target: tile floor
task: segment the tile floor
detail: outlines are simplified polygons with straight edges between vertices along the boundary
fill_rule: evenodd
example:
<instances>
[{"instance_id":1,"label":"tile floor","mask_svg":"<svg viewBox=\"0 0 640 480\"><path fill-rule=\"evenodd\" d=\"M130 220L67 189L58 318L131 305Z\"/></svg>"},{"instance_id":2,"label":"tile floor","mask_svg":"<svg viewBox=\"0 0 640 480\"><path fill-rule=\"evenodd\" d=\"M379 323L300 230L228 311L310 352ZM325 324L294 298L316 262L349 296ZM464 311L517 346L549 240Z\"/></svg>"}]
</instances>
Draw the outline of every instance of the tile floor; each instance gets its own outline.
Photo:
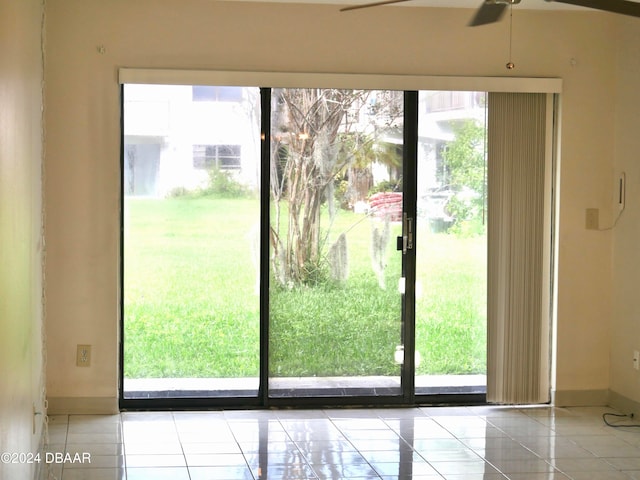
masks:
<instances>
[{"instance_id":1,"label":"tile floor","mask_svg":"<svg viewBox=\"0 0 640 480\"><path fill-rule=\"evenodd\" d=\"M602 414L613 410L604 408L568 408L431 407L403 409L268 410L209 412L138 412L107 416L75 415L50 417L48 451L64 459L64 463L51 463L42 478L65 480L165 480L316 479L354 479L543 480L619 480L640 479L640 428L614 428L604 425ZM613 422L627 423L631 420L607 417Z\"/></svg>"}]
</instances>

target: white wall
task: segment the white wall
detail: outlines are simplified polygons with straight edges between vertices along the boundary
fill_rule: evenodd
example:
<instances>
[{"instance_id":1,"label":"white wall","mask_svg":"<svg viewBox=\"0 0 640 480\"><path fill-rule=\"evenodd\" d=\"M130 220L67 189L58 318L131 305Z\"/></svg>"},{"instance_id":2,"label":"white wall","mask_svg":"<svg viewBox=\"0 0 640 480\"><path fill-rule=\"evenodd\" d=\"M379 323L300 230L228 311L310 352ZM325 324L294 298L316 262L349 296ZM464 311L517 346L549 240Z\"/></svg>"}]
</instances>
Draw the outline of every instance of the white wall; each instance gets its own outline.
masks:
<instances>
[{"instance_id":1,"label":"white wall","mask_svg":"<svg viewBox=\"0 0 640 480\"><path fill-rule=\"evenodd\" d=\"M578 403L605 396L610 382L610 349L612 306L611 232L595 232L584 229L585 208L600 208L603 225L610 216L613 176L616 61L616 16L590 12L532 11L514 10L513 60L517 69L508 72L508 22L473 29L466 26L472 10L387 7L340 14L336 6L228 2L201 0L47 0L47 89L46 196L48 367L48 386L53 409L116 409L117 390L119 290L119 259L120 105L117 68L126 67L483 76L544 76L563 77L559 243L557 388L564 403ZM92 368L74 367L75 344L94 344Z\"/></svg>"},{"instance_id":2,"label":"white wall","mask_svg":"<svg viewBox=\"0 0 640 480\"><path fill-rule=\"evenodd\" d=\"M37 452L42 431L43 415L36 416L36 431L32 431L33 407L43 413L42 301L41 168L42 149L41 132L42 82L41 28L42 8L40 0L0 0L0 448L0 452ZM0 479L25 479L33 477L32 464L7 464L0 462Z\"/></svg>"}]
</instances>

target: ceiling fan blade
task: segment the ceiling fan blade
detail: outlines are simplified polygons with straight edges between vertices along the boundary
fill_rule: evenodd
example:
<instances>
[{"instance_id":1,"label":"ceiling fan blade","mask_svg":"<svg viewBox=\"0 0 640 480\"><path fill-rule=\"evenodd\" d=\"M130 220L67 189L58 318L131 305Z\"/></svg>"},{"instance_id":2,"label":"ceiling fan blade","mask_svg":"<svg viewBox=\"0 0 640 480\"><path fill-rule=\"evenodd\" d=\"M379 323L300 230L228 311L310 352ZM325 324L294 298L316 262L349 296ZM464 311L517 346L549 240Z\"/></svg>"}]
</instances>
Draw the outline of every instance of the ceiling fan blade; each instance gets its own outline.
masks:
<instances>
[{"instance_id":1,"label":"ceiling fan blade","mask_svg":"<svg viewBox=\"0 0 640 480\"><path fill-rule=\"evenodd\" d=\"M468 26L478 26L493 23L499 21L507 8L507 3L493 3L483 2Z\"/></svg>"},{"instance_id":2,"label":"ceiling fan blade","mask_svg":"<svg viewBox=\"0 0 640 480\"><path fill-rule=\"evenodd\" d=\"M382 0L380 1L358 5L354 5L341 8L340 11L347 11L366 8L384 5L399 3L405 2L411 0Z\"/></svg>"},{"instance_id":3,"label":"ceiling fan blade","mask_svg":"<svg viewBox=\"0 0 640 480\"><path fill-rule=\"evenodd\" d=\"M632 16L636 17L640 17L640 3L626 0L546 0L549 1L554 1L560 3L576 5L609 12Z\"/></svg>"}]
</instances>

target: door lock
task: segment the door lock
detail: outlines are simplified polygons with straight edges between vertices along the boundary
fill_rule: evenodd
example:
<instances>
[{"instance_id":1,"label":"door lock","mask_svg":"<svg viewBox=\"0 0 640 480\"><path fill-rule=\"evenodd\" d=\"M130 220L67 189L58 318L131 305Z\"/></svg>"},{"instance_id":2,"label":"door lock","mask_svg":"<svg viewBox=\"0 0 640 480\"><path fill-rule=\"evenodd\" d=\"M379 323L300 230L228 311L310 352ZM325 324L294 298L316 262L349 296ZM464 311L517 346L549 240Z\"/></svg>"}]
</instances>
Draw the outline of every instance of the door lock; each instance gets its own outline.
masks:
<instances>
[{"instance_id":1,"label":"door lock","mask_svg":"<svg viewBox=\"0 0 640 480\"><path fill-rule=\"evenodd\" d=\"M413 249L413 217L408 217L406 213L403 213L403 235L397 237L396 246L397 250L402 250L403 254L406 254L407 250Z\"/></svg>"},{"instance_id":2,"label":"door lock","mask_svg":"<svg viewBox=\"0 0 640 480\"><path fill-rule=\"evenodd\" d=\"M406 250L412 250L413 248L413 218L409 217L404 214L405 228L405 234L407 238L406 245Z\"/></svg>"}]
</instances>

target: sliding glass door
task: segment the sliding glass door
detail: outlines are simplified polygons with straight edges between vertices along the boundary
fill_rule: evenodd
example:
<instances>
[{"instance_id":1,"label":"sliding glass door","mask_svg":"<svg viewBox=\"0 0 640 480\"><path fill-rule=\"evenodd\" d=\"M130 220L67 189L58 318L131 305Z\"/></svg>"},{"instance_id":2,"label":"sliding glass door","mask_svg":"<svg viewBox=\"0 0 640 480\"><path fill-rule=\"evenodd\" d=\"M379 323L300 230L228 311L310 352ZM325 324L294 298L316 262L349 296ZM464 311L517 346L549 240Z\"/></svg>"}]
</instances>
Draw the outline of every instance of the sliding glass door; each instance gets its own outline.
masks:
<instances>
[{"instance_id":1,"label":"sliding glass door","mask_svg":"<svg viewBox=\"0 0 640 480\"><path fill-rule=\"evenodd\" d=\"M255 397L258 393L260 356L259 331L260 180L259 93L258 88L143 85L124 85L123 180L123 399L203 397Z\"/></svg>"},{"instance_id":2,"label":"sliding glass door","mask_svg":"<svg viewBox=\"0 0 640 480\"><path fill-rule=\"evenodd\" d=\"M271 102L270 223L269 358L269 396L274 397L326 396L384 396L401 394L400 365L402 358L402 299L398 287L402 270L402 253L396 250L396 237L402 236L403 190L403 92L324 89L273 89Z\"/></svg>"},{"instance_id":3,"label":"sliding glass door","mask_svg":"<svg viewBox=\"0 0 640 480\"><path fill-rule=\"evenodd\" d=\"M417 188L416 255L416 297L415 320L416 350L415 389L418 395L449 394L482 394L486 392L487 308L487 189L488 183L485 146L487 102L485 92L437 91L421 91L419 95Z\"/></svg>"},{"instance_id":4,"label":"sliding glass door","mask_svg":"<svg viewBox=\"0 0 640 480\"><path fill-rule=\"evenodd\" d=\"M482 92L367 90L324 88L266 88L213 86L128 84L123 86L122 211L122 405L138 407L153 399L159 405L259 405L342 404L408 404L456 395L473 395L473 401L483 400L487 383L487 194L491 183L486 166L487 95Z\"/></svg>"}]
</instances>

